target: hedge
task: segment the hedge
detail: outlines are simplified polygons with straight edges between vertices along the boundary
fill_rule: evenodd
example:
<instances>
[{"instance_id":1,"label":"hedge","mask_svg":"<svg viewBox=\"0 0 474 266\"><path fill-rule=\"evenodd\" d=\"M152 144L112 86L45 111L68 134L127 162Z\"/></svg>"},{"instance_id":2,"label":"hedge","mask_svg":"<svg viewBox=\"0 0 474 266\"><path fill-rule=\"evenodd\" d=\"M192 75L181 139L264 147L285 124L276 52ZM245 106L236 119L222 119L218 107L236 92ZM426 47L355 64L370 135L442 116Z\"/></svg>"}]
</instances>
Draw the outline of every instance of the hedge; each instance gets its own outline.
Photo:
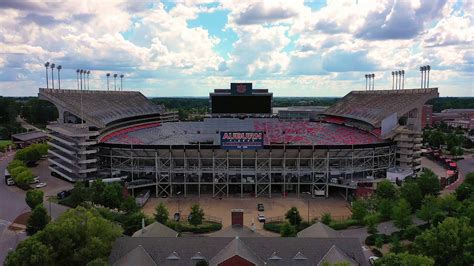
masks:
<instances>
[{"instance_id":1,"label":"hedge","mask_svg":"<svg viewBox=\"0 0 474 266\"><path fill-rule=\"evenodd\" d=\"M280 234L280 230L282 225L283 225L283 222L267 222L269 223L265 223L263 227L265 230Z\"/></svg>"},{"instance_id":2,"label":"hedge","mask_svg":"<svg viewBox=\"0 0 474 266\"><path fill-rule=\"evenodd\" d=\"M203 223L197 226L192 225L187 222L182 222L168 221L166 225L174 230L178 232L188 232L196 234L200 234L213 232L218 231L222 229L222 224L220 223L208 221L203 221Z\"/></svg>"},{"instance_id":3,"label":"hedge","mask_svg":"<svg viewBox=\"0 0 474 266\"><path fill-rule=\"evenodd\" d=\"M362 224L358 221L354 219L346 219L348 220L336 221L332 221L329 225L332 229L337 230L341 230L346 229L351 226L361 226Z\"/></svg>"},{"instance_id":4,"label":"hedge","mask_svg":"<svg viewBox=\"0 0 474 266\"><path fill-rule=\"evenodd\" d=\"M384 244L388 243L390 239L391 238L387 235L383 234L371 234L373 235L369 235L365 240L365 244L369 246L371 246L375 245L375 239L378 237L382 237L383 241Z\"/></svg>"}]
</instances>

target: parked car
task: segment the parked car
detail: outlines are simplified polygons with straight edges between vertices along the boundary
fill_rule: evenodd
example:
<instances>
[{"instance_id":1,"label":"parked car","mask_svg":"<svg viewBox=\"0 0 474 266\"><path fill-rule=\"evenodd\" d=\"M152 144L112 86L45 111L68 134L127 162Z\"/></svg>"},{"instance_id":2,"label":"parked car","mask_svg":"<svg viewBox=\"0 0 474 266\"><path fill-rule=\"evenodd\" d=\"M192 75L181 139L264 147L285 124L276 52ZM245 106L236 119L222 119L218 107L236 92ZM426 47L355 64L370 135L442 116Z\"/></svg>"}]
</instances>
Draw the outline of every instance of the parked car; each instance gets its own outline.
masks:
<instances>
[{"instance_id":1,"label":"parked car","mask_svg":"<svg viewBox=\"0 0 474 266\"><path fill-rule=\"evenodd\" d=\"M265 223L265 218L264 214L259 213L257 217L259 222L261 222Z\"/></svg>"},{"instance_id":2,"label":"parked car","mask_svg":"<svg viewBox=\"0 0 474 266\"><path fill-rule=\"evenodd\" d=\"M40 183L35 186L37 188L42 188L48 185L46 184L48 183Z\"/></svg>"},{"instance_id":3,"label":"parked car","mask_svg":"<svg viewBox=\"0 0 474 266\"><path fill-rule=\"evenodd\" d=\"M66 190L59 192L57 195L57 199L60 200L65 198L67 197L72 193L68 190Z\"/></svg>"},{"instance_id":4,"label":"parked car","mask_svg":"<svg viewBox=\"0 0 474 266\"><path fill-rule=\"evenodd\" d=\"M6 182L7 185L10 186L15 185L15 183L13 179L12 178L8 178Z\"/></svg>"},{"instance_id":5,"label":"parked car","mask_svg":"<svg viewBox=\"0 0 474 266\"><path fill-rule=\"evenodd\" d=\"M181 216L179 212L176 212L174 215L174 221L179 222L180 220L180 216Z\"/></svg>"},{"instance_id":6,"label":"parked car","mask_svg":"<svg viewBox=\"0 0 474 266\"><path fill-rule=\"evenodd\" d=\"M260 211L264 211L264 205L262 203L258 203L257 206L257 210Z\"/></svg>"},{"instance_id":7,"label":"parked car","mask_svg":"<svg viewBox=\"0 0 474 266\"><path fill-rule=\"evenodd\" d=\"M369 259L369 261L371 265L375 265L375 261L379 259L379 257L375 256L370 256Z\"/></svg>"},{"instance_id":8,"label":"parked car","mask_svg":"<svg viewBox=\"0 0 474 266\"><path fill-rule=\"evenodd\" d=\"M40 183L39 176L35 176L37 177L33 177L35 178L30 182L29 183L29 184L33 184Z\"/></svg>"}]
</instances>

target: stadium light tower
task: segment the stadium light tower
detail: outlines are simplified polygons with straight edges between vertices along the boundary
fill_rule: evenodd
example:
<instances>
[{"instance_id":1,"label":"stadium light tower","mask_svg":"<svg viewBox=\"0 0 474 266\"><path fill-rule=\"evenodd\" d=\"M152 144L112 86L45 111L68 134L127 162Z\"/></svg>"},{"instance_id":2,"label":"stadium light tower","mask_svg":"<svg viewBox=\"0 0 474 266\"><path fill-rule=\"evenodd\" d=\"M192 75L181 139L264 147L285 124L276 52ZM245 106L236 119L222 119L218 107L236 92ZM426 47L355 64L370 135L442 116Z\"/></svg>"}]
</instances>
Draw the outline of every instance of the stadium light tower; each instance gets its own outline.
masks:
<instances>
[{"instance_id":1,"label":"stadium light tower","mask_svg":"<svg viewBox=\"0 0 474 266\"><path fill-rule=\"evenodd\" d=\"M398 89L400 90L402 86L402 71L400 70L398 71L399 75L399 85Z\"/></svg>"},{"instance_id":2,"label":"stadium light tower","mask_svg":"<svg viewBox=\"0 0 474 266\"><path fill-rule=\"evenodd\" d=\"M80 89L82 92L83 88L83 82L82 75L84 72L85 71L81 69L79 73L80 73Z\"/></svg>"},{"instance_id":3,"label":"stadium light tower","mask_svg":"<svg viewBox=\"0 0 474 266\"><path fill-rule=\"evenodd\" d=\"M371 74L372 80L372 90L374 90L374 86L375 74L373 73Z\"/></svg>"},{"instance_id":4,"label":"stadium light tower","mask_svg":"<svg viewBox=\"0 0 474 266\"><path fill-rule=\"evenodd\" d=\"M117 90L116 83L116 79L118 75L116 74L114 74L114 84L115 92Z\"/></svg>"},{"instance_id":5,"label":"stadium light tower","mask_svg":"<svg viewBox=\"0 0 474 266\"><path fill-rule=\"evenodd\" d=\"M88 70L87 73L87 87L89 91L90 89L90 79L89 74L90 76L90 70Z\"/></svg>"},{"instance_id":6,"label":"stadium light tower","mask_svg":"<svg viewBox=\"0 0 474 266\"><path fill-rule=\"evenodd\" d=\"M120 90L123 91L123 82L122 84L124 75L122 73L120 76L121 81L120 79Z\"/></svg>"},{"instance_id":7,"label":"stadium light tower","mask_svg":"<svg viewBox=\"0 0 474 266\"><path fill-rule=\"evenodd\" d=\"M79 76L80 70L78 69L76 70L77 76L76 74L77 84L77 90L81 89L79 87Z\"/></svg>"},{"instance_id":8,"label":"stadium light tower","mask_svg":"<svg viewBox=\"0 0 474 266\"><path fill-rule=\"evenodd\" d=\"M368 74L365 74L366 83L366 87L365 88L367 92L368 89Z\"/></svg>"},{"instance_id":9,"label":"stadium light tower","mask_svg":"<svg viewBox=\"0 0 474 266\"><path fill-rule=\"evenodd\" d=\"M54 71L55 65L53 62L50 67L51 67L51 77L52 85L52 89L54 89Z\"/></svg>"},{"instance_id":10,"label":"stadium light tower","mask_svg":"<svg viewBox=\"0 0 474 266\"><path fill-rule=\"evenodd\" d=\"M106 74L107 82L107 91L109 91L109 81L110 73L108 73Z\"/></svg>"},{"instance_id":11,"label":"stadium light tower","mask_svg":"<svg viewBox=\"0 0 474 266\"><path fill-rule=\"evenodd\" d=\"M58 89L60 90L61 89L60 84L60 71L62 68L62 66L60 65L57 66L58 76Z\"/></svg>"},{"instance_id":12,"label":"stadium light tower","mask_svg":"<svg viewBox=\"0 0 474 266\"><path fill-rule=\"evenodd\" d=\"M392 90L394 90L394 79L395 75L394 77L395 74L393 70L392 72Z\"/></svg>"},{"instance_id":13,"label":"stadium light tower","mask_svg":"<svg viewBox=\"0 0 474 266\"><path fill-rule=\"evenodd\" d=\"M421 66L420 69L421 75L421 79L420 88L423 88L424 83L423 78L424 80L424 72L423 74L424 70L424 66Z\"/></svg>"},{"instance_id":14,"label":"stadium light tower","mask_svg":"<svg viewBox=\"0 0 474 266\"><path fill-rule=\"evenodd\" d=\"M395 90L398 90L398 71L394 71L395 79Z\"/></svg>"},{"instance_id":15,"label":"stadium light tower","mask_svg":"<svg viewBox=\"0 0 474 266\"><path fill-rule=\"evenodd\" d=\"M403 70L401 70L402 78L402 89L401 87L402 91L404 88L404 81L405 81L404 77L405 71Z\"/></svg>"},{"instance_id":16,"label":"stadium light tower","mask_svg":"<svg viewBox=\"0 0 474 266\"><path fill-rule=\"evenodd\" d=\"M428 65L426 66L427 72L427 86L425 87L429 88L429 74L431 69L430 65Z\"/></svg>"},{"instance_id":17,"label":"stadium light tower","mask_svg":"<svg viewBox=\"0 0 474 266\"><path fill-rule=\"evenodd\" d=\"M47 85L47 89L49 89L48 73L48 68L50 64L51 63L47 62L44 64L46 71L46 77Z\"/></svg>"}]
</instances>

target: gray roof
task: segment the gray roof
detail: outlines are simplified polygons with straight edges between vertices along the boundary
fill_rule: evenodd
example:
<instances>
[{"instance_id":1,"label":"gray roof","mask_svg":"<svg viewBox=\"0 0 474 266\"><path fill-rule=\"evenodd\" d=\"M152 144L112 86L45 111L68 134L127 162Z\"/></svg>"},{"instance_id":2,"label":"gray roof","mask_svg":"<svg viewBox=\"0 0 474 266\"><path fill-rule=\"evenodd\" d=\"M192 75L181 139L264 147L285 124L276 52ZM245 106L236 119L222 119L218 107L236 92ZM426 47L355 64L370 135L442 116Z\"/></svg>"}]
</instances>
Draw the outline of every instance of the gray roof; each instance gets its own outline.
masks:
<instances>
[{"instance_id":1,"label":"gray roof","mask_svg":"<svg viewBox=\"0 0 474 266\"><path fill-rule=\"evenodd\" d=\"M256 256L269 265L317 265L324 257L333 245L339 248L342 252L362 265L367 265L360 242L357 238L271 238L259 237L257 238L239 238L242 243ZM161 238L123 237L116 240L109 258L109 263L113 264L140 244L158 265L194 265L196 262L190 259L198 253L208 261L214 257L235 238L214 237ZM174 252L178 255L179 259L167 259ZM307 259L298 260L297 257L303 257Z\"/></svg>"},{"instance_id":2,"label":"gray roof","mask_svg":"<svg viewBox=\"0 0 474 266\"><path fill-rule=\"evenodd\" d=\"M39 90L39 98L49 101L55 105L60 111L68 111L79 117L81 116L81 104L84 115L84 119L86 122L96 126L99 128L103 128L107 125L117 120L139 116L150 115L157 115L165 111L164 107L160 105L156 105L139 92L135 91L92 91L45 89L43 88Z\"/></svg>"},{"instance_id":3,"label":"gray roof","mask_svg":"<svg viewBox=\"0 0 474 266\"><path fill-rule=\"evenodd\" d=\"M137 247L133 249L113 264L115 266L132 266L136 265L145 266L155 266L157 265L154 261L141 245L138 245Z\"/></svg>"},{"instance_id":4,"label":"gray roof","mask_svg":"<svg viewBox=\"0 0 474 266\"><path fill-rule=\"evenodd\" d=\"M131 236L133 237L177 237L179 233L175 231L167 226L155 221L149 225L144 228L137 231Z\"/></svg>"},{"instance_id":5,"label":"gray roof","mask_svg":"<svg viewBox=\"0 0 474 266\"><path fill-rule=\"evenodd\" d=\"M360 91L352 91L325 111L325 114L349 118L366 122L376 127L380 127L382 120L391 115L397 112L398 118L414 108L424 105L425 102L433 98L438 97L438 88L429 88L427 89L386 90Z\"/></svg>"},{"instance_id":6,"label":"gray roof","mask_svg":"<svg viewBox=\"0 0 474 266\"><path fill-rule=\"evenodd\" d=\"M308 237L317 238L334 238L342 236L338 232L326 225L321 222L317 222L312 225L308 227L297 233L297 237L302 238Z\"/></svg>"},{"instance_id":7,"label":"gray roof","mask_svg":"<svg viewBox=\"0 0 474 266\"><path fill-rule=\"evenodd\" d=\"M208 235L208 236L213 237L237 237L235 236L242 237L263 237L263 235L251 230L252 229L246 226L229 226L225 228L216 232Z\"/></svg>"},{"instance_id":8,"label":"gray roof","mask_svg":"<svg viewBox=\"0 0 474 266\"><path fill-rule=\"evenodd\" d=\"M27 132L15 134L12 135L12 138L17 140L24 141L29 141L44 138L48 137L47 136L47 134L43 132L39 131L29 131L31 132Z\"/></svg>"},{"instance_id":9,"label":"gray roof","mask_svg":"<svg viewBox=\"0 0 474 266\"><path fill-rule=\"evenodd\" d=\"M347 262L351 265L355 266L359 264L341 250L337 247L333 245L321 260L318 264L318 266L320 265L324 265L326 262L332 264L330 265L336 264L342 262Z\"/></svg>"},{"instance_id":10,"label":"gray roof","mask_svg":"<svg viewBox=\"0 0 474 266\"><path fill-rule=\"evenodd\" d=\"M210 265L217 265L235 256L238 256L246 260L251 262L257 266L264 265L264 261L260 258L239 239L241 238L236 237L216 255L212 259L208 260Z\"/></svg>"}]
</instances>

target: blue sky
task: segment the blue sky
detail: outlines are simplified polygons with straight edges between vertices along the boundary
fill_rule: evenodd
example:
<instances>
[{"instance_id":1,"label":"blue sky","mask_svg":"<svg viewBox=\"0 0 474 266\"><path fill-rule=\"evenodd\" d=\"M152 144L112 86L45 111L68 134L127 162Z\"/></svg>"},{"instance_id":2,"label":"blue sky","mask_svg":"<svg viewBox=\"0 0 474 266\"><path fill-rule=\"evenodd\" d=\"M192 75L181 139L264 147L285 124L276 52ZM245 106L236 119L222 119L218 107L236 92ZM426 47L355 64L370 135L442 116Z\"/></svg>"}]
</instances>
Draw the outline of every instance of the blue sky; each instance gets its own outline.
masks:
<instances>
[{"instance_id":1,"label":"blue sky","mask_svg":"<svg viewBox=\"0 0 474 266\"><path fill-rule=\"evenodd\" d=\"M139 90L148 96L205 96L215 88L228 88L231 81L253 82L255 88L267 88L277 96L342 96L352 90L365 89L365 73L375 73L375 89L388 89L392 87L391 71L405 69L405 88L419 88L420 78L419 66L431 64L430 85L439 87L441 96L474 96L473 1L447 0L390 0L368 1L364 0L292 1L270 0L266 1L230 0L221 1L201 0L166 1L137 0L84 0L54 1L2 0L0 4L0 96L21 96L36 95L39 87L46 87L44 61L62 65L61 86L66 89L77 88L75 69L86 69L91 71L90 79L91 89L106 89L106 73L124 74L124 88L132 90Z\"/></svg>"}]
</instances>

